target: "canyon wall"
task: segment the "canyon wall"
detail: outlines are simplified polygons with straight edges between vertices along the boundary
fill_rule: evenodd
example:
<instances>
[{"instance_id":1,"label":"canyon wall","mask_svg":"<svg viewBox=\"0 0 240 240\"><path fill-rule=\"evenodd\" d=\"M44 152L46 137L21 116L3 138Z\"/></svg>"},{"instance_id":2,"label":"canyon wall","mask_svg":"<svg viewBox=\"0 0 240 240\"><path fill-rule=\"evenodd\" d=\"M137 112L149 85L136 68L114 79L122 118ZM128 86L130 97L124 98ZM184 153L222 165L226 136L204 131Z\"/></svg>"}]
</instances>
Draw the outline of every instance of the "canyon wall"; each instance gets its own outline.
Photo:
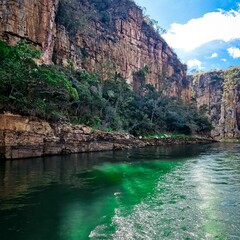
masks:
<instances>
[{"instance_id":1,"label":"canyon wall","mask_svg":"<svg viewBox=\"0 0 240 240\"><path fill-rule=\"evenodd\" d=\"M14 44L20 40L25 40L33 44L43 51L43 55L41 61L45 63L57 63L65 66L72 65L74 68L102 72L103 78L105 72L113 71L121 73L133 86L137 92L141 84L141 80L136 73L145 66L148 66L148 72L145 83L150 83L157 89L167 95L180 97L186 101L190 101L191 95L189 84L186 78L186 66L179 61L176 54L171 49L162 37L156 33L152 26L146 23L141 10L134 2L128 0L114 1L102 12L93 4L94 0L75 0L69 1L64 5L65 0L31 0L4 0L0 2L0 37L9 43ZM71 3L76 4L77 11L73 11L72 5L66 9ZM64 24L64 17L69 16L68 22ZM108 13L107 20L104 20L102 15ZM79 26L73 23L79 20Z\"/></svg>"},{"instance_id":2,"label":"canyon wall","mask_svg":"<svg viewBox=\"0 0 240 240\"><path fill-rule=\"evenodd\" d=\"M46 63L50 63L53 53L54 39L56 35L56 25L55 20L56 14L58 7L59 0L10 0L2 0L0 3L0 38L6 40L10 45L16 44L16 42L20 40L24 40L34 45L43 51L43 59Z\"/></svg>"},{"instance_id":3,"label":"canyon wall","mask_svg":"<svg viewBox=\"0 0 240 240\"><path fill-rule=\"evenodd\" d=\"M224 139L240 139L240 68L231 68L224 71L213 71L205 73L202 73L189 77L189 81L191 81L193 86L193 94L196 101L198 107L203 114L207 114L210 118L214 128L211 132L212 137L219 140Z\"/></svg>"},{"instance_id":4,"label":"canyon wall","mask_svg":"<svg viewBox=\"0 0 240 240\"><path fill-rule=\"evenodd\" d=\"M73 0L69 1L63 0L1 0L0 5L0 38L13 45L20 40L24 40L34 45L43 52L42 58L37 61L49 64L55 63L77 69L98 72L104 81L108 72L121 73L137 92L142 85L143 78L138 74L146 65L148 69L146 76L145 83L150 83L160 92L168 96L176 96L190 103L193 94L200 110L209 116L213 124L212 136L217 139L236 139L240 137L239 131L240 127L239 84L236 80L238 76L231 77L223 71L213 71L208 73L195 75L194 77L186 77L186 66L179 61L176 55L164 40L145 19L140 8L133 2L129 0L112 0L104 11L98 7L106 1L87 0ZM75 10L72 6L76 6Z\"/></svg>"}]
</instances>

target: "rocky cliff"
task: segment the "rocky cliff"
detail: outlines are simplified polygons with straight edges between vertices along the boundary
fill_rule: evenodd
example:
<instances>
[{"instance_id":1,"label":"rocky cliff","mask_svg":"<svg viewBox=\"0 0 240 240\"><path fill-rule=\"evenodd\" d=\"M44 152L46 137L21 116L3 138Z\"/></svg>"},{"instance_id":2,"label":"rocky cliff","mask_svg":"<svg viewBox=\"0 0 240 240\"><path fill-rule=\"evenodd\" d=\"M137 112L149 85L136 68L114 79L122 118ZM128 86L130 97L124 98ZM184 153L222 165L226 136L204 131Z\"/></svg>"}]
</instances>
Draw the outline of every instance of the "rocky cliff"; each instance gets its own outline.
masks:
<instances>
[{"instance_id":1,"label":"rocky cliff","mask_svg":"<svg viewBox=\"0 0 240 240\"><path fill-rule=\"evenodd\" d=\"M24 40L28 42L33 44L43 51L43 60L47 63L51 62L52 55L53 53L54 39L56 36L56 25L55 20L56 14L58 7L59 0L15 0L11 1L5 0L0 1L0 37L5 40L10 44L14 44L20 40Z\"/></svg>"},{"instance_id":2,"label":"rocky cliff","mask_svg":"<svg viewBox=\"0 0 240 240\"><path fill-rule=\"evenodd\" d=\"M239 79L237 71L215 71L186 78L186 66L179 61L176 55L161 36L157 34L153 27L144 17L140 8L133 2L129 0L111 0L107 1L89 0L10 0L12 1L2 0L0 4L0 38L13 45L20 40L24 40L34 45L43 52L40 62L49 63L54 63L90 71L99 72L103 81L107 76L107 72L120 72L132 85L136 92L143 82L150 83L161 92L169 96L177 96L189 102L194 94L199 109L210 117L214 127L211 134L216 139L235 139L240 137L240 132ZM148 65L148 72L145 80L139 75L139 71ZM1 146L5 145L0 142Z\"/></svg>"},{"instance_id":3,"label":"rocky cliff","mask_svg":"<svg viewBox=\"0 0 240 240\"><path fill-rule=\"evenodd\" d=\"M176 55L161 36L157 34L151 25L147 23L143 16L142 11L134 2L127 0L116 1L76 0L67 1L63 0L14 0L8 1L4 0L0 2L0 37L11 44L13 44L22 39L32 43L44 52L41 61L48 63L55 63L65 65L70 65L76 68L101 72L104 80L104 72L112 71L121 73L133 86L136 91L142 83L138 77L137 72L147 65L149 70L146 78L146 83L150 83L156 88L169 96L178 96L189 102L191 95L191 91L189 91L189 83L186 78L186 66L179 61Z\"/></svg>"},{"instance_id":4,"label":"rocky cliff","mask_svg":"<svg viewBox=\"0 0 240 240\"><path fill-rule=\"evenodd\" d=\"M216 139L240 139L240 68L231 68L225 71L213 71L211 72L198 74L194 76L190 77L193 85L193 89L194 97L200 110L203 114L207 114L210 118L214 127L211 133L212 137Z\"/></svg>"}]
</instances>

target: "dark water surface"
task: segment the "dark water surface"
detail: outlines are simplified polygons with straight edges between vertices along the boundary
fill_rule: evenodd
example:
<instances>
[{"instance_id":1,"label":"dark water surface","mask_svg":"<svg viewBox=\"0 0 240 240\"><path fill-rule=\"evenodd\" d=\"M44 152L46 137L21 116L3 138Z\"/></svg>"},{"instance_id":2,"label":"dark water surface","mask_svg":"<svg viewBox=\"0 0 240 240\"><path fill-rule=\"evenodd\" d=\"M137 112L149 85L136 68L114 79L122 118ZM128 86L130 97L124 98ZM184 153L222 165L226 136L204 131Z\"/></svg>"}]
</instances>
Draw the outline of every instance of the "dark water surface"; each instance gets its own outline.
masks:
<instances>
[{"instance_id":1,"label":"dark water surface","mask_svg":"<svg viewBox=\"0 0 240 240\"><path fill-rule=\"evenodd\" d=\"M0 240L73 240L96 239L117 239L121 240L142 239L240 239L240 144L207 144L205 145L195 145L149 148L125 151L94 153L0 162Z\"/></svg>"}]
</instances>

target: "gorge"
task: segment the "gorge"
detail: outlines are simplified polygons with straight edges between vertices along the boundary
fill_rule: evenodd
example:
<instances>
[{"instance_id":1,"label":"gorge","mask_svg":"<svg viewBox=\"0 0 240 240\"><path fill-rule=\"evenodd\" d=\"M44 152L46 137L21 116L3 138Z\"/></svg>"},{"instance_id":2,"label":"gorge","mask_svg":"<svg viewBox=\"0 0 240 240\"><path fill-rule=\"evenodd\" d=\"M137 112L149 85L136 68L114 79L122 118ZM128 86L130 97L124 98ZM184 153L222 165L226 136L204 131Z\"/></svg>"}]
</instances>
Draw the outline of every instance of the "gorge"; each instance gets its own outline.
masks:
<instances>
[{"instance_id":1,"label":"gorge","mask_svg":"<svg viewBox=\"0 0 240 240\"><path fill-rule=\"evenodd\" d=\"M34 60L36 65L47 64L54 64L63 66L70 71L91 72L98 74L100 81L105 81L111 73L118 80L120 75L131 85L134 92L141 96L154 95L154 91L148 88L142 91L142 87L148 84L154 87L160 95L150 100L143 109L152 104L149 116L149 126L145 128L150 132L154 117L160 119L164 112L168 111L164 121L169 123L176 122L177 128L166 125L165 130L187 132L208 129L211 137L218 140L239 139L240 122L239 117L240 111L239 100L239 68L234 68L224 71L215 71L187 77L187 67L179 61L177 56L151 24L151 20L143 15L141 8L132 1L126 0L117 1L75 0L67 1L63 0L39 1L19 0L15 1L0 1L0 37L10 45L14 45L21 40L29 43L41 51L42 55ZM175 97L187 104L197 105L201 115L206 115L212 122L214 129L210 130L206 125L205 119L196 118L186 127L184 120L186 116L180 114L187 110L176 111L173 106L180 107L175 100L168 104L158 113L156 108L161 101L159 96ZM119 101L122 105L128 98L121 93L126 90L126 85L116 93L106 87L106 97L108 102L115 100L114 106L109 111L107 118L117 112ZM71 88L65 78L66 89L57 98L73 99L69 104L76 102L76 80L71 75ZM102 85L89 83L85 86L79 86L79 88L87 87L92 92L102 95ZM16 106L10 109L4 102L0 104L1 113L9 110L19 114ZM36 104L40 113L42 107L46 108L44 92ZM4 136L6 131L2 124L1 133L2 150L6 144ZM84 103L80 102L77 108L80 115L85 112ZM40 84L33 92L28 93L29 99L34 99L34 93L42 88ZM91 76L82 74L79 78L92 80ZM127 128L131 129L139 123L131 122ZM117 116L114 120L119 125L126 124L121 120L119 124ZM193 111L190 115L198 116L191 107L187 111ZM43 72L42 79L46 71L50 71L47 66ZM11 96L10 102L15 100L17 96ZM1 119L11 119L7 116L2 115ZM26 108L24 114L31 115L32 109L30 114ZM18 134L26 134L26 130L22 130ZM64 77L68 78L71 73L67 72ZM143 114L141 122L146 122ZM98 122L97 116L93 124ZM192 129L188 129L190 125L194 125ZM40 120L35 120L37 126ZM50 93L56 97L57 93ZM103 125L110 126L103 121ZM12 130L18 126L11 126ZM140 134L139 129L134 132ZM55 112L54 108L48 111ZM66 95L66 90L71 92ZM37 68L34 64L32 68ZM60 70L61 74L65 70ZM43 125L48 124L43 121ZM199 125L197 130L195 125ZM182 109L186 108L182 105Z\"/></svg>"},{"instance_id":2,"label":"gorge","mask_svg":"<svg viewBox=\"0 0 240 240\"><path fill-rule=\"evenodd\" d=\"M159 239L163 240L200 239L239 239L240 235L240 164L240 68L236 66L223 70L187 74L187 65L183 64L162 36L164 30L132 0L0 0L0 235L1 240L96 240L100 239L129 240ZM193 1L165 1L177 7L184 4L181 14L190 15L195 11ZM240 8L238 13L231 10L229 16L240 16ZM178 12L168 11L177 18ZM155 6L156 1L145 0ZM210 4L214 0L205 0ZM217 57L215 53L209 56Z\"/></svg>"}]
</instances>

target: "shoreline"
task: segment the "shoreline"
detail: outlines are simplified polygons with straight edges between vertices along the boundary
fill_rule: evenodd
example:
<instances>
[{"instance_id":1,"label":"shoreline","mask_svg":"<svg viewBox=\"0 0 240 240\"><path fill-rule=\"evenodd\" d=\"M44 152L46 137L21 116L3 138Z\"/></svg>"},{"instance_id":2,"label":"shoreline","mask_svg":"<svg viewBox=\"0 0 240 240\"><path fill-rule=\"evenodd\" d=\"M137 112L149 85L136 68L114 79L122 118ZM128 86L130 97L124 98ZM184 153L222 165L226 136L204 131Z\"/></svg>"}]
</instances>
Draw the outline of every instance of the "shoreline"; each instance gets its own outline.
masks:
<instances>
[{"instance_id":1,"label":"shoreline","mask_svg":"<svg viewBox=\"0 0 240 240\"><path fill-rule=\"evenodd\" d=\"M104 132L99 130L95 130L85 125L59 124L51 124L45 121L39 120L34 120L30 117L25 117L20 115L6 114L0 114L0 160L19 159L37 157L56 155L60 155L76 153L92 152L118 150L137 148L142 148L150 146L157 146L187 144L206 143L217 142L216 140L205 138L196 137L186 138L171 138L171 137L156 139L158 138L139 139L129 134L123 134L116 132Z\"/></svg>"}]
</instances>

